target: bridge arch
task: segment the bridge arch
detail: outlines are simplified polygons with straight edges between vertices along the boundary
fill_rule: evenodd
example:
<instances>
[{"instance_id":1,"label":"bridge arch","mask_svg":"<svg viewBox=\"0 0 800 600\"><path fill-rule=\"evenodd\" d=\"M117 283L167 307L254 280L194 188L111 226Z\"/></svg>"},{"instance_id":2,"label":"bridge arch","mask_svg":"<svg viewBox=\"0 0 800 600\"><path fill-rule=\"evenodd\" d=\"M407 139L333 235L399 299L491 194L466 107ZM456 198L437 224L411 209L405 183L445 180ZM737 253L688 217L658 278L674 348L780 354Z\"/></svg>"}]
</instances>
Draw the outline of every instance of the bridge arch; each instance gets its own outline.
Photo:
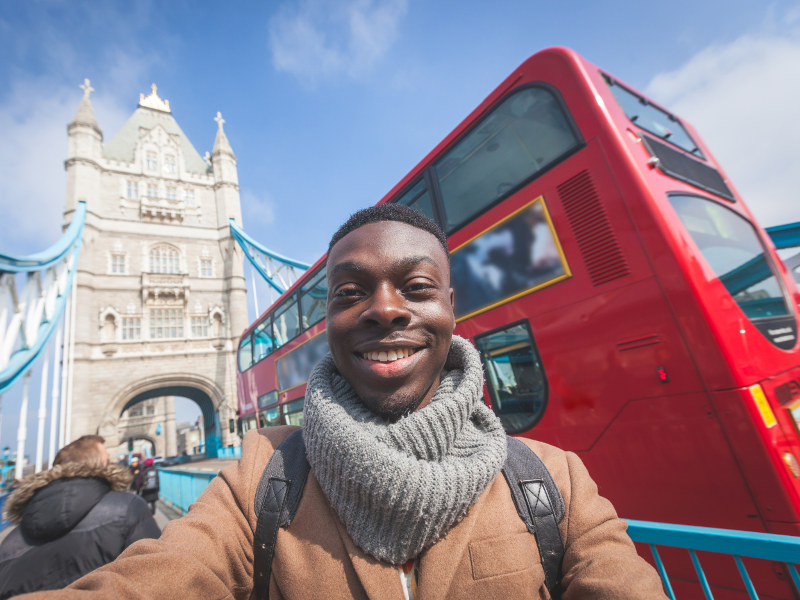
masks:
<instances>
[{"instance_id":1,"label":"bridge arch","mask_svg":"<svg viewBox=\"0 0 800 600\"><path fill-rule=\"evenodd\" d=\"M178 396L191 399L198 405L202 413L206 445L206 451L209 456L215 456L221 444L220 410L225 410L225 395L215 381L198 374L182 373L148 376L131 382L112 396L105 409L98 433L106 438L106 442L109 447L115 447L124 442L124 435L120 431L120 421L123 413L140 402L151 399L169 396ZM145 431L131 430L130 434L139 439L148 439L156 447L156 441L152 434ZM165 427L164 435L174 435L174 428Z\"/></svg>"}]
</instances>

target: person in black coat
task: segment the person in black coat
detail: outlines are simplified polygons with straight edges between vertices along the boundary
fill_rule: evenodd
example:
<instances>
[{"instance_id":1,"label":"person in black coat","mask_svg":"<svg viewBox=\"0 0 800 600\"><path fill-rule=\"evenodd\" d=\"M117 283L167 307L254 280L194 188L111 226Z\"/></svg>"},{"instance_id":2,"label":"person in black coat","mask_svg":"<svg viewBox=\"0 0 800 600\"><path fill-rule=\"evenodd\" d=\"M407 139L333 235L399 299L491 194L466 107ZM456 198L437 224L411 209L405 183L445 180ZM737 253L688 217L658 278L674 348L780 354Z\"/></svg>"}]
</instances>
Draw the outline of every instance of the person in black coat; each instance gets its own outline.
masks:
<instances>
[{"instance_id":1,"label":"person in black coat","mask_svg":"<svg viewBox=\"0 0 800 600\"><path fill-rule=\"evenodd\" d=\"M155 504L159 497L159 490L160 488L158 471L153 458L147 458L144 462L141 471L135 475L134 486L138 494L147 502L150 507L152 515L155 513Z\"/></svg>"},{"instance_id":2,"label":"person in black coat","mask_svg":"<svg viewBox=\"0 0 800 600\"><path fill-rule=\"evenodd\" d=\"M9 533L0 546L0 600L26 592L61 588L100 566L112 561L126 548L139 539L160 537L160 530L143 499L127 491L132 476L124 465L110 465L102 437L90 435L82 437L61 449L55 458L52 469L28 476L9 497L5 506L6 516L18 526Z\"/></svg>"}]
</instances>

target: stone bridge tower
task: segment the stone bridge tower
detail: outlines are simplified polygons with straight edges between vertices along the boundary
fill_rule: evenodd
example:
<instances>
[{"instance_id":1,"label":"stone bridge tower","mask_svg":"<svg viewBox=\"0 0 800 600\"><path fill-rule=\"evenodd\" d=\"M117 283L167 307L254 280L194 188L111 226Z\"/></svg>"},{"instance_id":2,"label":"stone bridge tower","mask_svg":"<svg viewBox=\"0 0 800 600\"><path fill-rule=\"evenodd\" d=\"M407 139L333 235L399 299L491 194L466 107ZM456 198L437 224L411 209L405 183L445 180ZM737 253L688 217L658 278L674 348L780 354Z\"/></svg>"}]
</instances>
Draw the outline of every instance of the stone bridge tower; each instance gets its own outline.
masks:
<instances>
[{"instance_id":1,"label":"stone bridge tower","mask_svg":"<svg viewBox=\"0 0 800 600\"><path fill-rule=\"evenodd\" d=\"M87 79L82 100L68 131L67 182L65 224L70 221L79 201L87 203L87 218L77 274L74 365L74 377L67 442L87 433L100 433L112 448L121 442L120 417L125 410L144 400L178 395L194 400L202 409L207 452L214 456L218 447L240 443L228 427L236 412L235 359L238 337L247 325L242 254L229 232L229 218L242 225L236 158L227 139L219 112L212 154L201 157L174 119L168 101L160 99L154 84L150 95L141 94L138 107L117 134L105 144L89 98L92 90ZM162 444L164 455L175 454L174 412L167 411Z\"/></svg>"}]
</instances>

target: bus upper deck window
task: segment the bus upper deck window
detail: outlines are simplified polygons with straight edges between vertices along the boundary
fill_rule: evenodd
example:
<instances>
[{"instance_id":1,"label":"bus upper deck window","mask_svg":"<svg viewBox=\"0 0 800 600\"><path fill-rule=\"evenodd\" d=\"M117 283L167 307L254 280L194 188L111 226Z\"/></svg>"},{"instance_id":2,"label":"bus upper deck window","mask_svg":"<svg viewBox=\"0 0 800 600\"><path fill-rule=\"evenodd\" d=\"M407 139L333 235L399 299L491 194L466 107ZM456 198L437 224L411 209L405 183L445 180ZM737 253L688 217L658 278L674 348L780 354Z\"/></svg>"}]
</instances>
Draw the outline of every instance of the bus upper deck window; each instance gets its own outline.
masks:
<instances>
[{"instance_id":1,"label":"bus upper deck window","mask_svg":"<svg viewBox=\"0 0 800 600\"><path fill-rule=\"evenodd\" d=\"M406 205L424 214L434 221L437 221L434 211L431 196L428 190L424 179L420 178L417 182L412 185L409 189L394 201L395 202Z\"/></svg>"},{"instance_id":2,"label":"bus upper deck window","mask_svg":"<svg viewBox=\"0 0 800 600\"><path fill-rule=\"evenodd\" d=\"M553 92L543 86L521 88L497 106L435 163L434 167L444 207L447 232L451 231L514 190L541 171L556 163L560 158L578 145L580 140L565 111Z\"/></svg>"},{"instance_id":3,"label":"bus upper deck window","mask_svg":"<svg viewBox=\"0 0 800 600\"><path fill-rule=\"evenodd\" d=\"M241 341L238 353L238 366L240 371L243 371L249 368L252 364L253 353L252 350L252 339L250 334Z\"/></svg>"},{"instance_id":4,"label":"bus upper deck window","mask_svg":"<svg viewBox=\"0 0 800 600\"><path fill-rule=\"evenodd\" d=\"M507 433L519 433L532 427L543 415L546 402L547 388L544 370L533 341L527 321L482 334L474 339L480 352L486 375L486 381L490 394L493 409L500 419Z\"/></svg>"},{"instance_id":5,"label":"bus upper deck window","mask_svg":"<svg viewBox=\"0 0 800 600\"><path fill-rule=\"evenodd\" d=\"M254 340L253 361L257 362L264 358L274 351L275 347L272 328L272 316L268 315L254 330Z\"/></svg>"},{"instance_id":6,"label":"bus upper deck window","mask_svg":"<svg viewBox=\"0 0 800 600\"><path fill-rule=\"evenodd\" d=\"M325 266L323 265L315 275L309 280L301 285L300 294L300 307L303 331L315 324L325 317L327 294L327 288Z\"/></svg>"},{"instance_id":7,"label":"bus upper deck window","mask_svg":"<svg viewBox=\"0 0 800 600\"><path fill-rule=\"evenodd\" d=\"M283 305L276 309L274 319L273 330L277 349L299 334L300 330L300 326L297 301L292 297L284 301Z\"/></svg>"}]
</instances>

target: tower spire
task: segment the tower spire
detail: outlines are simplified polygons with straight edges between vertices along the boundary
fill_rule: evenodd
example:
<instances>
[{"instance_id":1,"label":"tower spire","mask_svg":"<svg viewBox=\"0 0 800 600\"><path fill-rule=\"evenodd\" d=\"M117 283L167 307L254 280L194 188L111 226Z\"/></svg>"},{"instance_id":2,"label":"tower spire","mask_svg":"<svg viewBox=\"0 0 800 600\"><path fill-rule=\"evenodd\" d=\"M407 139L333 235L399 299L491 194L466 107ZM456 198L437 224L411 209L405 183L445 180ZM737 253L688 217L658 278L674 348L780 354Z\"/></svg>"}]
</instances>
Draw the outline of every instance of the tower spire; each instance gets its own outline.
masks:
<instances>
[{"instance_id":1,"label":"tower spire","mask_svg":"<svg viewBox=\"0 0 800 600\"><path fill-rule=\"evenodd\" d=\"M224 131L223 125L225 121L222 117L221 113L219 111L214 119L218 124L218 128L212 152L212 157L221 153L226 153L235 158L235 156Z\"/></svg>"},{"instance_id":2,"label":"tower spire","mask_svg":"<svg viewBox=\"0 0 800 600\"><path fill-rule=\"evenodd\" d=\"M83 125L88 126L95 130L102 135L89 97L94 90L91 86L90 81L87 77L79 87L83 90L83 97L74 117L69 126L78 125Z\"/></svg>"}]
</instances>

